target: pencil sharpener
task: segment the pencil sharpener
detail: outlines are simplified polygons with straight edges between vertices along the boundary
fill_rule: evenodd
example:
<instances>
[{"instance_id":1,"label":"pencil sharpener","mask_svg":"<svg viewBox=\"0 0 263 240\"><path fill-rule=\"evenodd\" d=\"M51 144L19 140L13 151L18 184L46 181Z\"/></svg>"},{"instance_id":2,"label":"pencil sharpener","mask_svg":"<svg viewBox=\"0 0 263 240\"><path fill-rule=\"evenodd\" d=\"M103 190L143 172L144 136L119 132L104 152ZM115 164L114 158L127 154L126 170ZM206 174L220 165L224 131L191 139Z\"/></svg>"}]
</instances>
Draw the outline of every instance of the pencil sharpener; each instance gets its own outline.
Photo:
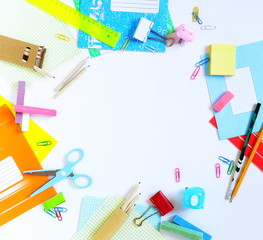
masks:
<instances>
[{"instance_id":1,"label":"pencil sharpener","mask_svg":"<svg viewBox=\"0 0 263 240\"><path fill-rule=\"evenodd\" d=\"M184 24L183 24L179 26L174 33L170 34L169 36L173 38L175 43L177 43L183 46L186 42L190 42L194 41L195 35L194 31L188 26Z\"/></svg>"},{"instance_id":2,"label":"pencil sharpener","mask_svg":"<svg viewBox=\"0 0 263 240\"><path fill-rule=\"evenodd\" d=\"M196 209L203 209L204 207L205 193L204 189L198 187L194 187L190 188L186 187L184 191L184 199L182 205L189 208Z\"/></svg>"}]
</instances>

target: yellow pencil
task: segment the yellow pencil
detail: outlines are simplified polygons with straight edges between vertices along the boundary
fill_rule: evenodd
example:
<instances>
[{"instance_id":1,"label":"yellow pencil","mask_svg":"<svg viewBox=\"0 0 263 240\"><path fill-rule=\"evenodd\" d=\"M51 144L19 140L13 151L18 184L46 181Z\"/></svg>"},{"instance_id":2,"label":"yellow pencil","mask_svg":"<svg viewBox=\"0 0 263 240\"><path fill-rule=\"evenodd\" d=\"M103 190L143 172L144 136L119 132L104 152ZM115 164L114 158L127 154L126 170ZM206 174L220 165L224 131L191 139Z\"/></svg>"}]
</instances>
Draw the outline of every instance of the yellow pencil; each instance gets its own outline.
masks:
<instances>
[{"instance_id":1,"label":"yellow pencil","mask_svg":"<svg viewBox=\"0 0 263 240\"><path fill-rule=\"evenodd\" d=\"M242 169L238 179L237 180L236 184L233 190L230 201L236 196L239 189L244 178L251 163L255 155L263 137L263 127L262 127L259 135L257 140L249 157Z\"/></svg>"}]
</instances>

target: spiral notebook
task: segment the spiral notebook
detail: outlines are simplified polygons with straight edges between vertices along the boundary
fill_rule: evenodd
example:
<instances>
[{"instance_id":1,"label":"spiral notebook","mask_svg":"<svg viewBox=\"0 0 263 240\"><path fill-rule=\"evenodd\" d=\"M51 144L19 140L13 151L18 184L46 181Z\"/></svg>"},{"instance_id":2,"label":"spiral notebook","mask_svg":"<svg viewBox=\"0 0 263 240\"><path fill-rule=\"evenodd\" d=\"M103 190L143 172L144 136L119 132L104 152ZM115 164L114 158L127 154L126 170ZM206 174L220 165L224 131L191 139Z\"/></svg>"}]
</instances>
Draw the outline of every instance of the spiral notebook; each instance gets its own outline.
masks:
<instances>
[{"instance_id":1,"label":"spiral notebook","mask_svg":"<svg viewBox=\"0 0 263 240\"><path fill-rule=\"evenodd\" d=\"M0 29L1 35L16 39L30 43L43 46L47 49L44 62L42 67L48 72L52 72L76 57L81 56L81 51L77 48L77 44L66 24L37 8L31 4L23 0L10 0L6 1L2 1L0 11ZM0 61L0 74L11 86L13 90L17 90L17 81L21 80L26 81L26 85L30 86L43 76L31 70L14 64L3 61Z\"/></svg>"}]
</instances>

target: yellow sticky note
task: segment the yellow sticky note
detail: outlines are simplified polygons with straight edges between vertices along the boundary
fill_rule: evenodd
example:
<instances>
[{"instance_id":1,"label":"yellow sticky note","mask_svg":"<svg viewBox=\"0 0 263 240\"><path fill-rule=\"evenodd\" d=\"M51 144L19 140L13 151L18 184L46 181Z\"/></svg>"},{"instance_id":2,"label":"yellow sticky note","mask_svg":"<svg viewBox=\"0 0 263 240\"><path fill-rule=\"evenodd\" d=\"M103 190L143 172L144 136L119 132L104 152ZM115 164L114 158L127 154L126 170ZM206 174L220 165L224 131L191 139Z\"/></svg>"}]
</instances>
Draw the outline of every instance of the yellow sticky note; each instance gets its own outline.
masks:
<instances>
[{"instance_id":1,"label":"yellow sticky note","mask_svg":"<svg viewBox=\"0 0 263 240\"><path fill-rule=\"evenodd\" d=\"M35 154L39 162L42 162L57 143L57 140L54 138L48 133L34 122L34 121L30 119L30 127L29 131L23 133L31 148ZM15 116L14 105L2 96L0 96L0 106L6 104ZM50 141L51 145L39 146L38 142L49 141Z\"/></svg>"},{"instance_id":2,"label":"yellow sticky note","mask_svg":"<svg viewBox=\"0 0 263 240\"><path fill-rule=\"evenodd\" d=\"M236 47L235 45L227 44L214 44L210 45L210 59L209 74L212 75L224 75L228 76L235 75L236 61Z\"/></svg>"}]
</instances>

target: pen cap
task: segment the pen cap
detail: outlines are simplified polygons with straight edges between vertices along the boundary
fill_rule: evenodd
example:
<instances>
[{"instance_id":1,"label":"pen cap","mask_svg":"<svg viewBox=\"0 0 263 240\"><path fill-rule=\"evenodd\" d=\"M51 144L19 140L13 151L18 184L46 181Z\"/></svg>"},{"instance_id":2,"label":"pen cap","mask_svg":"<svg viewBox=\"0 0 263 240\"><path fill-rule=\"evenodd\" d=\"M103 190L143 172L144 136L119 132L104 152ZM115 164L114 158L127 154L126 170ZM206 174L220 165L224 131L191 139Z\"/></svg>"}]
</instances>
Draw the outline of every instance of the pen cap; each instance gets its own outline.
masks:
<instances>
[{"instance_id":1,"label":"pen cap","mask_svg":"<svg viewBox=\"0 0 263 240\"><path fill-rule=\"evenodd\" d=\"M174 209L174 207L164 194L160 191L154 195L154 196L150 198L150 200L153 204L159 211L162 216L163 216Z\"/></svg>"}]
</instances>

